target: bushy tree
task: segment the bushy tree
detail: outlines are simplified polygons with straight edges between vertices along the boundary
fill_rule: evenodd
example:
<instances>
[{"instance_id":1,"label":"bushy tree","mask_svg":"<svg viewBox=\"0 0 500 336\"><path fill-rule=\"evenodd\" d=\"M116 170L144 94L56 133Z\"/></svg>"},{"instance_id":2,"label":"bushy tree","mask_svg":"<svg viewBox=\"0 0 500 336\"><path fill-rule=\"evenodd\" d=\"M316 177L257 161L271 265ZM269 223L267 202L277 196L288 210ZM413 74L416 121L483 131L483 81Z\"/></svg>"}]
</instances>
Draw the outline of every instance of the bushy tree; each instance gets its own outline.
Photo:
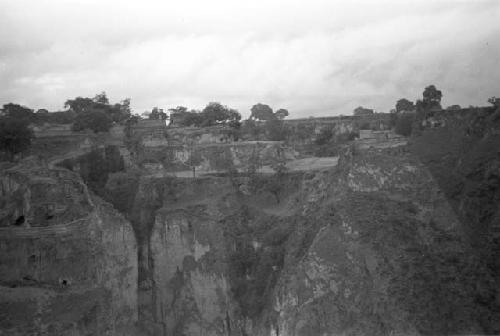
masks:
<instances>
[{"instance_id":1,"label":"bushy tree","mask_svg":"<svg viewBox=\"0 0 500 336\"><path fill-rule=\"evenodd\" d=\"M96 95L93 100L94 102L107 105L109 104L109 99L108 99L106 94L103 90L101 93L97 94Z\"/></svg>"},{"instance_id":2,"label":"bushy tree","mask_svg":"<svg viewBox=\"0 0 500 336\"><path fill-rule=\"evenodd\" d=\"M288 116L289 114L288 110L284 109L279 109L274 113L276 118L280 120L282 120Z\"/></svg>"},{"instance_id":3,"label":"bushy tree","mask_svg":"<svg viewBox=\"0 0 500 336\"><path fill-rule=\"evenodd\" d=\"M36 117L34 112L33 111L33 110L21 105L12 103L7 103L9 104L4 104L3 107L4 115L11 118L24 121L27 123L34 121Z\"/></svg>"},{"instance_id":4,"label":"bushy tree","mask_svg":"<svg viewBox=\"0 0 500 336\"><path fill-rule=\"evenodd\" d=\"M500 107L500 98L494 97L492 97L488 99L488 103L489 103L496 107Z\"/></svg>"},{"instance_id":5,"label":"bushy tree","mask_svg":"<svg viewBox=\"0 0 500 336\"><path fill-rule=\"evenodd\" d=\"M119 103L114 104L110 104L105 92L100 92L102 93L98 94L93 98L76 97L76 98L67 100L64 105L65 108L69 108L70 110L75 112L77 115L83 113L98 110L108 115L111 120L115 122L121 122L127 120L130 116L131 112L130 107L130 98L126 98Z\"/></svg>"},{"instance_id":6,"label":"bushy tree","mask_svg":"<svg viewBox=\"0 0 500 336\"><path fill-rule=\"evenodd\" d=\"M167 115L163 110L164 109L159 109L158 107L154 107L148 117L151 120L166 120L168 116Z\"/></svg>"},{"instance_id":7,"label":"bushy tree","mask_svg":"<svg viewBox=\"0 0 500 336\"><path fill-rule=\"evenodd\" d=\"M167 110L171 112L172 113L183 113L188 112L188 108L183 106L178 106L175 108L171 108Z\"/></svg>"},{"instance_id":8,"label":"bushy tree","mask_svg":"<svg viewBox=\"0 0 500 336\"><path fill-rule=\"evenodd\" d=\"M429 85L424 89L423 94L423 101L429 108L436 107L441 108L440 104L442 96L442 92L439 90L433 85Z\"/></svg>"},{"instance_id":9,"label":"bushy tree","mask_svg":"<svg viewBox=\"0 0 500 336\"><path fill-rule=\"evenodd\" d=\"M251 111L250 119L257 120L271 120L276 119L276 117L272 109L269 105L259 103L252 106Z\"/></svg>"},{"instance_id":10,"label":"bushy tree","mask_svg":"<svg viewBox=\"0 0 500 336\"><path fill-rule=\"evenodd\" d=\"M102 111L98 110L89 110L89 111L81 113L76 116L75 121L72 128L75 131L81 131L86 129L90 129L96 133L101 132L106 132L110 129L112 125L112 121L110 117Z\"/></svg>"},{"instance_id":11,"label":"bushy tree","mask_svg":"<svg viewBox=\"0 0 500 336\"><path fill-rule=\"evenodd\" d=\"M0 117L0 150L5 152L9 154L10 158L13 158L15 154L23 152L29 148L33 137L33 133L25 120L18 119L6 116L2 116L4 117Z\"/></svg>"},{"instance_id":12,"label":"bushy tree","mask_svg":"<svg viewBox=\"0 0 500 336\"><path fill-rule=\"evenodd\" d=\"M238 111L227 107L218 102L210 102L202 111L201 113L203 121L201 126L212 126L218 124L225 124L229 122L236 122L241 120L241 116Z\"/></svg>"},{"instance_id":13,"label":"bushy tree","mask_svg":"<svg viewBox=\"0 0 500 336\"><path fill-rule=\"evenodd\" d=\"M94 106L94 102L91 98L75 97L77 98L67 100L64 105L65 108L68 108L72 110L77 114L85 112L92 108Z\"/></svg>"},{"instance_id":14,"label":"bushy tree","mask_svg":"<svg viewBox=\"0 0 500 336\"><path fill-rule=\"evenodd\" d=\"M227 125L234 128L239 128L240 126L241 115L237 110L230 108L218 102L211 102L201 111L194 110L188 111L186 107L180 106L176 108L170 109L171 113L171 122L183 126L207 127L217 125Z\"/></svg>"},{"instance_id":15,"label":"bushy tree","mask_svg":"<svg viewBox=\"0 0 500 336\"><path fill-rule=\"evenodd\" d=\"M405 98L403 98L398 100L395 107L396 109L396 113L399 113L404 111L406 112L410 112L414 110L415 108L415 106L413 102Z\"/></svg>"}]
</instances>

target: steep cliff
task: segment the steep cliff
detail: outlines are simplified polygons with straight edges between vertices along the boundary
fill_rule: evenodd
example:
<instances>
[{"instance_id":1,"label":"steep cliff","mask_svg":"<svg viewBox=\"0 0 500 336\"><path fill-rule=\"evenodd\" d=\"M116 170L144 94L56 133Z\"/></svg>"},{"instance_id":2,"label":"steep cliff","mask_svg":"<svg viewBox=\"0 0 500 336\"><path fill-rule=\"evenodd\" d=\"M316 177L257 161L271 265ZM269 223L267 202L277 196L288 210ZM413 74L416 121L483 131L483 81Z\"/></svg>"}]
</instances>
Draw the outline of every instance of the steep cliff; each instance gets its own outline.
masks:
<instances>
[{"instance_id":1,"label":"steep cliff","mask_svg":"<svg viewBox=\"0 0 500 336\"><path fill-rule=\"evenodd\" d=\"M228 168L228 162L237 163L229 145L207 147L205 159L222 174L195 178L158 177L141 171L111 173L108 178L100 180L83 157L78 166L86 181L95 174L99 183L89 185L123 214L132 225L137 243L137 267L127 262L136 251L132 249L131 230L119 231L127 222L104 202L93 199L89 228L77 234L71 230L71 250L80 255L91 255L94 261L81 264L73 277L87 274L86 267L102 267L104 280L89 288L98 292L83 295L84 310L93 312L116 311L118 316L129 316L120 309L133 306L132 273L136 272L138 318L142 331L150 335L403 335L500 333L498 252L499 233L498 132L493 109L459 117L444 115L432 128L424 129L409 145L376 149L361 146L345 148L336 168L260 175L249 169L243 174ZM37 204L37 193L18 187L15 200L5 213L3 225L15 224L22 213L26 213L27 223L33 226L32 204ZM88 317L88 321L99 321L94 327L76 325L76 330L105 330L113 319ZM42 225L56 224L79 198L71 198L71 202ZM19 274L5 282L5 286L18 285ZM123 308L108 309L97 298ZM254 152L251 146L244 150L245 161ZM26 263L18 269L25 273L32 267ZM187 159L187 152L178 152L179 159ZM19 283L26 288L31 275ZM49 274L63 274L54 267ZM113 297L119 288L115 301L101 298ZM279 155L270 147L270 157ZM126 287L119 279L128 279ZM90 237L90 246L83 237ZM44 186L54 185L42 180ZM119 234L125 234L121 244Z\"/></svg>"},{"instance_id":2,"label":"steep cliff","mask_svg":"<svg viewBox=\"0 0 500 336\"><path fill-rule=\"evenodd\" d=\"M350 335L491 333L496 331L495 311L487 302L496 291L491 273L467 240L459 220L427 168L409 153L379 151L358 153L343 156L337 174L328 177L329 184L317 198L316 203L309 209L321 224L318 233L297 266L295 257L285 265L279 283L275 290L275 310L277 317L273 328L276 335L302 335L345 334Z\"/></svg>"},{"instance_id":3,"label":"steep cliff","mask_svg":"<svg viewBox=\"0 0 500 336\"><path fill-rule=\"evenodd\" d=\"M135 238L128 222L110 206L90 195L78 175L63 169L46 167L35 161L29 161L2 172L2 201L6 209L10 209L5 218L11 218L10 213L16 213L18 218L25 215L26 221L17 220L0 229L0 334L13 335L135 335L133 330L137 317L137 258ZM35 208L53 211L40 217ZM24 195L22 203L17 201L17 193ZM44 219L43 226L38 221L39 217ZM40 182L49 187L40 188Z\"/></svg>"},{"instance_id":4,"label":"steep cliff","mask_svg":"<svg viewBox=\"0 0 500 336\"><path fill-rule=\"evenodd\" d=\"M405 147L380 150L345 150L336 169L272 176L231 176L194 179L150 178L141 180L132 212L135 230L140 236L140 317L145 328L155 335L311 335L335 334L351 335L489 333L498 331L496 309L491 303L497 296L495 276L469 239L467 229L428 168Z\"/></svg>"}]
</instances>

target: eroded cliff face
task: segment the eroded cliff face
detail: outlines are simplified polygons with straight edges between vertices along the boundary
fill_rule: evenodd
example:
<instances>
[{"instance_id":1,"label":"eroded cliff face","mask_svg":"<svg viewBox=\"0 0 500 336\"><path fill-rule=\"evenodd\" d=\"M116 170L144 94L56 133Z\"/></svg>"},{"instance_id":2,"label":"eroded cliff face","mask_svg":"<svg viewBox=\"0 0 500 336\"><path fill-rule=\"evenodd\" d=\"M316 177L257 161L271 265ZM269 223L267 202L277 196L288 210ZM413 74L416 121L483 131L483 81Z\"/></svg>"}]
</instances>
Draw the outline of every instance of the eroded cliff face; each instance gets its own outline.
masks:
<instances>
[{"instance_id":1,"label":"eroded cliff face","mask_svg":"<svg viewBox=\"0 0 500 336\"><path fill-rule=\"evenodd\" d=\"M414 145L379 150L348 148L342 153L337 168L305 172L270 175L227 173L218 177L186 178L116 175L106 184L104 196L126 215L132 224L138 244L138 306L140 323L144 332L150 335L383 335L499 333L497 276L491 252L495 246L490 238L479 241L486 242L487 248L477 249L478 239L471 239L471 225L463 218L472 218L474 223L487 223L489 233L499 213L492 204L480 212L473 212L475 196L497 198L495 159L488 155L479 167L470 167L465 163L477 161L447 149L448 142L429 157L416 153ZM446 178L446 167L430 164L440 156L451 159L461 172L463 187L455 195L452 181ZM485 146L481 152L490 152L497 135L490 132L469 147Z\"/></svg>"},{"instance_id":2,"label":"eroded cliff face","mask_svg":"<svg viewBox=\"0 0 500 336\"><path fill-rule=\"evenodd\" d=\"M147 203L156 207L147 210L152 216L145 213L135 218L136 233L140 235L140 252L139 256L140 268L140 316L144 329L154 335L197 335L201 332L207 335L227 335L231 330L236 308L231 296L230 286L227 276L226 258L223 231L219 221L223 218L219 202L231 189L227 179L167 179L142 181L135 201L140 204Z\"/></svg>"},{"instance_id":3,"label":"eroded cliff face","mask_svg":"<svg viewBox=\"0 0 500 336\"><path fill-rule=\"evenodd\" d=\"M286 263L275 292L274 309L278 316L273 327L275 335L353 335L481 333L490 332L495 318L494 309L483 302L495 292L491 275L464 237L464 230L444 195L425 166L410 154L379 151L349 154L342 158L337 176L332 176L326 191L309 210L316 212L330 211L330 218L318 218L323 223L300 263Z\"/></svg>"},{"instance_id":4,"label":"eroded cliff face","mask_svg":"<svg viewBox=\"0 0 500 336\"><path fill-rule=\"evenodd\" d=\"M134 335L134 324L137 319L137 258L135 238L131 226L112 207L89 195L85 186L77 175L66 170L47 167L33 161L2 173L3 188L2 200L10 210L29 219L26 223L16 223L0 228L0 333L8 335ZM40 227L36 216L30 216L33 208L37 209L46 203L53 204L56 210ZM23 198L24 202L17 202L11 197L17 190L31 196ZM52 195L67 195L64 203ZM51 188L39 189L40 180Z\"/></svg>"},{"instance_id":5,"label":"eroded cliff face","mask_svg":"<svg viewBox=\"0 0 500 336\"><path fill-rule=\"evenodd\" d=\"M231 329L231 321L234 314L234 304L231 299L230 286L224 266L223 236L217 221L209 216L215 213L203 206L193 206L185 209L171 210L162 210L157 216L150 243L153 262L153 306L155 320L161 323L168 334L176 334L197 335L201 331L207 335L226 335Z\"/></svg>"},{"instance_id":6,"label":"eroded cliff face","mask_svg":"<svg viewBox=\"0 0 500 336\"><path fill-rule=\"evenodd\" d=\"M481 333L496 331L495 308L488 303L497 296L492 273L467 238L467 231L427 167L404 147L383 150L345 151L336 169L294 174L290 174L276 185L277 176L245 177L214 177L198 179L146 179L139 185L135 209L148 205L134 225L142 226L143 234L140 278L141 318L146 330L155 335L354 335Z\"/></svg>"}]
</instances>

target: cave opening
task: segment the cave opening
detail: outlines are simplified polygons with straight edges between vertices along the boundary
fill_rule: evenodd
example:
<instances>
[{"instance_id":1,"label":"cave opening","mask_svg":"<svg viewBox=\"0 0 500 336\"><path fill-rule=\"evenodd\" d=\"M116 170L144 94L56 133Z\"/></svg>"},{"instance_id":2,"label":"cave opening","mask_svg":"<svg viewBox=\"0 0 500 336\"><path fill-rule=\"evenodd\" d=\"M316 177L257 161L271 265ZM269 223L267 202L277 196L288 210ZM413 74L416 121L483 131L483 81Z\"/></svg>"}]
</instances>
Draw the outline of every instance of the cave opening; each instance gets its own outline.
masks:
<instances>
[{"instance_id":1,"label":"cave opening","mask_svg":"<svg viewBox=\"0 0 500 336\"><path fill-rule=\"evenodd\" d=\"M22 215L18 217L14 223L15 226L21 226L23 223L24 225L25 219L24 215Z\"/></svg>"}]
</instances>

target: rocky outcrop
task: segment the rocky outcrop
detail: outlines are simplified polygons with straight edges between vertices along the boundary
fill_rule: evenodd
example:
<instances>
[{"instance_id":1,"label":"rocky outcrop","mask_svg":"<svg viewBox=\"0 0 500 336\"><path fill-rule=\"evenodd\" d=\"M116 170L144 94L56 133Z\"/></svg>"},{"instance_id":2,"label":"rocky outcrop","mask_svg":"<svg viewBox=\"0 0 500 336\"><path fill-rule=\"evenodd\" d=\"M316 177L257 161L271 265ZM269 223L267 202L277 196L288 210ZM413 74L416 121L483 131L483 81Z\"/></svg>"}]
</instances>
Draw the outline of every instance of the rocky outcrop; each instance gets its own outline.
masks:
<instances>
[{"instance_id":1,"label":"rocky outcrop","mask_svg":"<svg viewBox=\"0 0 500 336\"><path fill-rule=\"evenodd\" d=\"M134 335L134 324L137 319L137 256L135 240L132 229L128 222L110 206L91 196L77 175L61 169L50 169L31 162L25 166L13 168L17 175L8 171L1 174L6 198L17 190L23 191L25 201L17 211L23 211L30 220L29 225L0 227L0 333L10 335ZM33 198L54 202L56 209L63 206L73 217L86 210L85 214L66 222L62 221L65 212L60 214L59 221L43 226L37 226L36 217L29 216L31 208L38 205ZM67 202L61 204L53 195L57 195L57 189L69 186ZM38 179L53 179L62 178L49 184L52 188L38 189ZM71 206L80 204L79 212L73 211ZM18 175L27 177L22 180Z\"/></svg>"},{"instance_id":2,"label":"rocky outcrop","mask_svg":"<svg viewBox=\"0 0 500 336\"><path fill-rule=\"evenodd\" d=\"M479 256L464 239L464 232L458 218L427 168L409 153L389 154L383 150L346 155L342 158L337 175L331 175L322 195L315 194L317 205L309 209L324 214L319 216L320 228L299 263L293 257L286 263L275 292L274 312L277 317L271 328L276 335L317 335L330 334L354 335L482 333L491 331L494 327L495 311L483 301L495 291L492 276L480 261Z\"/></svg>"},{"instance_id":3,"label":"rocky outcrop","mask_svg":"<svg viewBox=\"0 0 500 336\"><path fill-rule=\"evenodd\" d=\"M220 222L223 217L219 202L232 188L226 179L204 179L192 180L164 179L153 181L142 181L135 201L139 203L157 204L156 209L151 209L153 216L141 215L135 219L136 233L140 235L140 252L139 256L140 268L140 317L143 328L153 335L197 335L201 332L208 335L227 335L234 326L236 306L231 298L231 288L228 279L223 231ZM151 183L155 184L153 188L145 187Z\"/></svg>"},{"instance_id":4,"label":"rocky outcrop","mask_svg":"<svg viewBox=\"0 0 500 336\"><path fill-rule=\"evenodd\" d=\"M39 191L45 189L58 196L49 186L64 185L52 172L41 190L29 178L13 177L4 180L3 203L12 205L3 217L9 226L0 240L5 253L1 258L3 301L11 305L0 313L7 318L1 328L15 334L27 330L68 333L118 334L135 319L134 307L138 307L141 330L150 335L398 335L499 333L498 300L498 223L497 132L487 124L495 115L486 114L482 121L472 120L462 128L451 122L426 130L408 146L345 146L336 167L300 173L288 171L262 176L250 168L240 175L230 168L243 168L257 148L272 161L279 157L277 144L206 145L197 164L188 148L180 148L178 152L151 152L152 157L171 165L169 169L178 170L177 161L226 173L211 177L185 178L145 176L137 172L120 172L95 186L131 221L138 244L136 265L131 261L136 252L127 222L104 202L87 197L89 209L83 217L76 212L68 223L62 209L57 220L38 227L31 212ZM69 192L74 194L64 210L79 202L78 183ZM25 212L28 225L10 225ZM463 142L443 141L461 133ZM82 304L78 308L72 307L73 298ZM62 322L56 322L55 315L62 316ZM21 195L11 199L4 197L12 194ZM63 178L75 181L73 174ZM136 299L134 285L139 289Z\"/></svg>"},{"instance_id":5,"label":"rocky outcrop","mask_svg":"<svg viewBox=\"0 0 500 336\"><path fill-rule=\"evenodd\" d=\"M225 144L204 144L188 146L171 146L146 150L137 157L137 161L151 174L159 177L164 176L174 176L191 177L193 169L195 175L222 173L226 173L232 170L247 171L253 164L257 169L263 166L270 166L279 162L283 162L295 159L297 154L293 149L286 146L281 142L277 141L250 141L246 142L237 142ZM182 175L183 172L187 172L186 176Z\"/></svg>"},{"instance_id":6,"label":"rocky outcrop","mask_svg":"<svg viewBox=\"0 0 500 336\"><path fill-rule=\"evenodd\" d=\"M468 239L466 230L433 175L419 159L403 147L363 150L350 146L342 155L336 169L276 176L217 177L193 179L143 179L138 189L134 209L145 209L134 225L142 226L142 254L141 321L153 335L322 335L354 335L482 333L495 331L495 311L489 303L496 294L494 277Z\"/></svg>"},{"instance_id":7,"label":"rocky outcrop","mask_svg":"<svg viewBox=\"0 0 500 336\"><path fill-rule=\"evenodd\" d=\"M2 206L0 212L0 227L15 226L31 227L48 226L56 224L67 223L85 216L91 209L90 203L85 192L86 188L78 176L64 169L49 169L33 159L28 159L18 165L2 171L0 175L0 202Z\"/></svg>"}]
</instances>

